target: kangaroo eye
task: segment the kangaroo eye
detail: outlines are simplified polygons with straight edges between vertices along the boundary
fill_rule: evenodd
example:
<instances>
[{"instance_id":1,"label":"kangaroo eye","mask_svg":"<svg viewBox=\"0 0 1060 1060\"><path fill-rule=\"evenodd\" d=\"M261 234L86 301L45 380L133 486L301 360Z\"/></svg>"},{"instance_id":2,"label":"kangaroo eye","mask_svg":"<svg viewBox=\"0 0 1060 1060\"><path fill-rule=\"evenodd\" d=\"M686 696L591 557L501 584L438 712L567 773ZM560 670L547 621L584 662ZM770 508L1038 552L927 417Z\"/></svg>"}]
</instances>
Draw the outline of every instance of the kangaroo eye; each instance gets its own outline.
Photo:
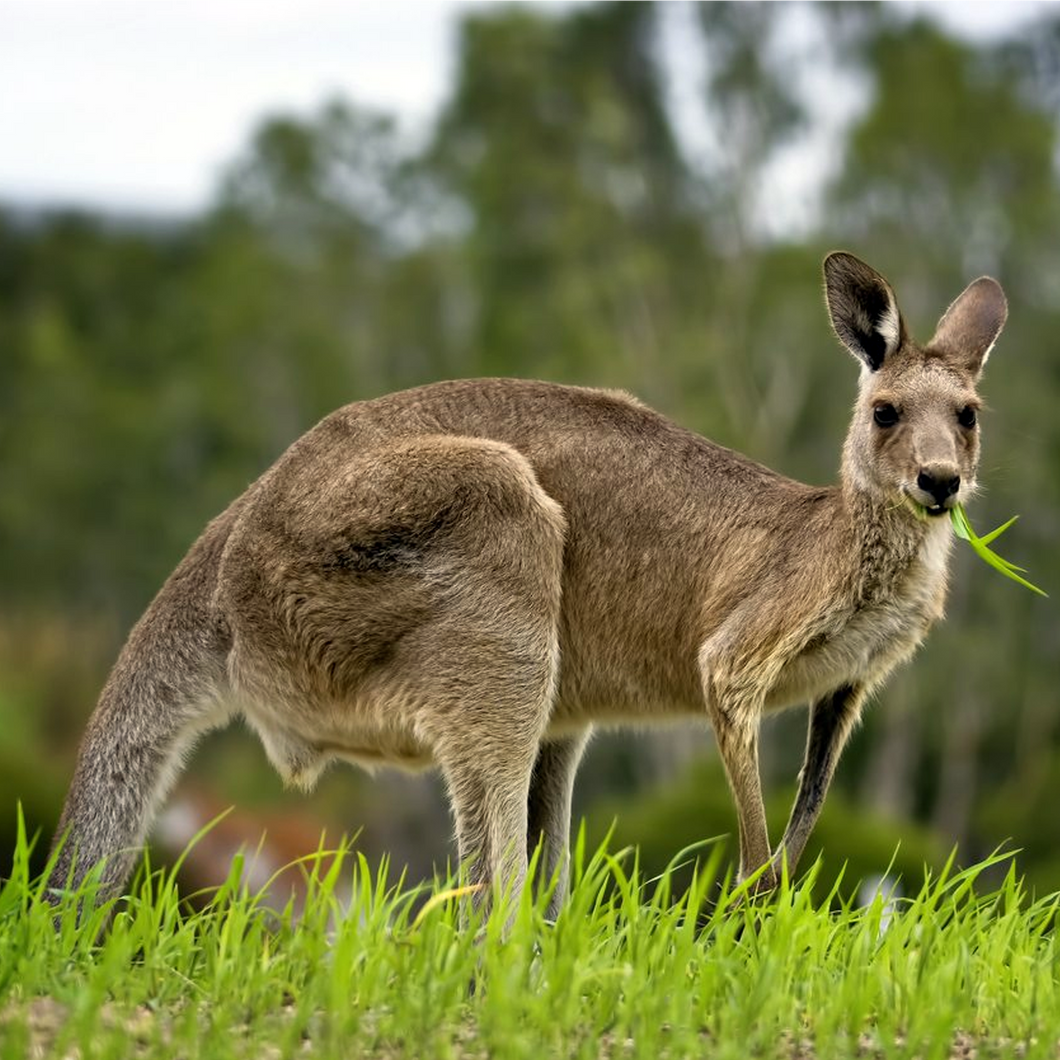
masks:
<instances>
[{"instance_id":1,"label":"kangaroo eye","mask_svg":"<svg viewBox=\"0 0 1060 1060\"><path fill-rule=\"evenodd\" d=\"M887 404L883 404L875 407L873 415L875 423L882 428L892 427L898 423L900 417L898 412L893 405Z\"/></svg>"},{"instance_id":2,"label":"kangaroo eye","mask_svg":"<svg viewBox=\"0 0 1060 1060\"><path fill-rule=\"evenodd\" d=\"M957 416L958 423L963 427L968 429L975 428L977 421L977 414L975 409L971 406L967 406L958 411Z\"/></svg>"}]
</instances>

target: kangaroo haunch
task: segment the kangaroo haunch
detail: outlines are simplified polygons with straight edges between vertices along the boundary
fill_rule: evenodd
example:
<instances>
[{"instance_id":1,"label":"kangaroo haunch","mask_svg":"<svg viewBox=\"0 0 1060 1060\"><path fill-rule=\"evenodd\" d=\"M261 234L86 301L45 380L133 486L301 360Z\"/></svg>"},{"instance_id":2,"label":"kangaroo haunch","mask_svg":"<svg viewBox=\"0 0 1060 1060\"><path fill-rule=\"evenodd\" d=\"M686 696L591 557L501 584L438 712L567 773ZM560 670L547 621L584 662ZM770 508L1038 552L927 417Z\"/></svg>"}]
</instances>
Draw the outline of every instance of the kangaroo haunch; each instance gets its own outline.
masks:
<instances>
[{"instance_id":1,"label":"kangaroo haunch","mask_svg":"<svg viewBox=\"0 0 1060 1060\"><path fill-rule=\"evenodd\" d=\"M475 881L523 883L530 849L544 836L544 871L561 873L553 905L562 902L573 778L592 726L700 716L712 723L738 812L742 874L767 865L761 883L773 885L783 856L793 869L817 817L838 758L868 694L915 649L943 609L951 535L948 510L974 492L979 448L976 383L1006 316L1005 297L995 280L979 278L950 306L926 347L909 338L889 283L854 256L835 252L824 263L827 303L836 334L863 367L838 487L799 484L676 425L623 393L504 379L441 383L346 406L316 425L205 530L134 628L108 680L85 736L58 833L67 836L51 881L59 887L104 859L106 884L119 889L184 753L198 735L241 714L258 733L274 766L291 783L309 787L330 760L441 769L449 789L460 853ZM762 713L802 703L810 708L805 762L791 818L775 854L768 843L756 746Z\"/></svg>"}]
</instances>

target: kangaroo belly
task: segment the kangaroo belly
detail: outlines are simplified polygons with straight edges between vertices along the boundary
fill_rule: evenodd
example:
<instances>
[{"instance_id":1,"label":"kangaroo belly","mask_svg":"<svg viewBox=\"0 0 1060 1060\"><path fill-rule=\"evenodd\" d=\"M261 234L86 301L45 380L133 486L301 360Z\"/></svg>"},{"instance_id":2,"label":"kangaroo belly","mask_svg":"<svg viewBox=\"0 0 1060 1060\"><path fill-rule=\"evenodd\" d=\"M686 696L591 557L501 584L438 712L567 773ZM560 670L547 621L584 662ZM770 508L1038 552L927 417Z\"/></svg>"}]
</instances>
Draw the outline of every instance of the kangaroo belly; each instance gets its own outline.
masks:
<instances>
[{"instance_id":1,"label":"kangaroo belly","mask_svg":"<svg viewBox=\"0 0 1060 1060\"><path fill-rule=\"evenodd\" d=\"M433 758L430 748L418 737L405 712L385 704L300 704L297 710L261 700L242 704L244 717L260 738L270 761L286 783L307 789L312 787L327 765L337 758L371 771L380 765L415 771L432 766Z\"/></svg>"}]
</instances>

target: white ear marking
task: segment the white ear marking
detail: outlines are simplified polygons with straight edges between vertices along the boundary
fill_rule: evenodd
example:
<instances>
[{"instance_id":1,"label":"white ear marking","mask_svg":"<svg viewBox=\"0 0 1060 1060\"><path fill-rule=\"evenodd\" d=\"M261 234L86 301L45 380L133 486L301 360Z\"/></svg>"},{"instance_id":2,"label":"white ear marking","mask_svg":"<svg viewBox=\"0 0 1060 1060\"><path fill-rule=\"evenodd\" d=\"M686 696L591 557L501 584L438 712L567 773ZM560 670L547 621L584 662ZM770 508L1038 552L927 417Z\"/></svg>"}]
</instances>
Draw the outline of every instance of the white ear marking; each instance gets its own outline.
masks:
<instances>
[{"instance_id":1,"label":"white ear marking","mask_svg":"<svg viewBox=\"0 0 1060 1060\"><path fill-rule=\"evenodd\" d=\"M889 298L887 308L876 323L875 329L883 338L886 344L888 355L892 354L898 347L900 339L900 320L897 308L893 299Z\"/></svg>"},{"instance_id":2,"label":"white ear marking","mask_svg":"<svg viewBox=\"0 0 1060 1060\"><path fill-rule=\"evenodd\" d=\"M983 354L979 366L980 372L984 366L985 366L996 343L996 338L986 349Z\"/></svg>"}]
</instances>

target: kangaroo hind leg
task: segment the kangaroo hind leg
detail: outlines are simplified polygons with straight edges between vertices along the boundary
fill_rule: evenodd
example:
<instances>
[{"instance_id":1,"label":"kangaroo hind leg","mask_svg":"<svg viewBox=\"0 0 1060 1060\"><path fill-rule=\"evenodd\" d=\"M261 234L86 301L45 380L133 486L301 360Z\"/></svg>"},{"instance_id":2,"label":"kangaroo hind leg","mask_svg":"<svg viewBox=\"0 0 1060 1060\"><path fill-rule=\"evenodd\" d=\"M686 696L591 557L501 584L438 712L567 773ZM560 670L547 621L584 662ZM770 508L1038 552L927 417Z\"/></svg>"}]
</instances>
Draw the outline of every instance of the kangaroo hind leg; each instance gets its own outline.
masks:
<instances>
[{"instance_id":1,"label":"kangaroo hind leg","mask_svg":"<svg viewBox=\"0 0 1060 1060\"><path fill-rule=\"evenodd\" d=\"M544 493L527 461L512 448L497 443L450 439L433 454L438 465L432 479L462 496L461 515L426 562L426 580L439 595L434 617L414 637L416 661L403 673L404 683L418 689L417 732L443 770L451 798L461 861L466 863L471 882L483 885L475 902L487 904L494 885L519 892L526 878L531 778L556 694L559 667L558 632L565 523L558 505Z\"/></svg>"},{"instance_id":2,"label":"kangaroo hind leg","mask_svg":"<svg viewBox=\"0 0 1060 1060\"><path fill-rule=\"evenodd\" d=\"M569 872L569 838L571 822L571 803L575 775L589 736L588 732L545 742L541 745L534 765L529 794L527 847L529 856L541 845L540 861L536 875L542 885L548 885L556 875L556 882L546 914L551 919L555 919L565 899Z\"/></svg>"},{"instance_id":3,"label":"kangaroo hind leg","mask_svg":"<svg viewBox=\"0 0 1060 1060\"><path fill-rule=\"evenodd\" d=\"M786 859L788 872L793 873L820 812L843 748L860 714L865 695L861 686L845 686L811 704L804 764L799 776L799 789L783 839L774 856L774 867L779 873L782 859Z\"/></svg>"}]
</instances>

